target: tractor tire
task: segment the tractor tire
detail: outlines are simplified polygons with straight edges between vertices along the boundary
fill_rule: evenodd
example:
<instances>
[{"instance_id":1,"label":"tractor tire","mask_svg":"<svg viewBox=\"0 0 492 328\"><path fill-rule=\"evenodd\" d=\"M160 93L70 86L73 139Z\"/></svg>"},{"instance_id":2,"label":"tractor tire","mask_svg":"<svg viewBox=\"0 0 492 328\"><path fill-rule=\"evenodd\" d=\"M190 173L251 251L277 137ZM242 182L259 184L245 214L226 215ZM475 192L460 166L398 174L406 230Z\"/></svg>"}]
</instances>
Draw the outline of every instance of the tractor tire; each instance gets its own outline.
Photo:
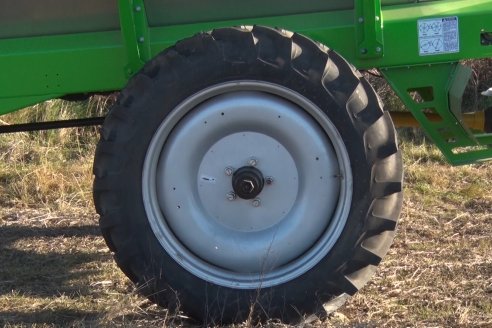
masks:
<instances>
[{"instance_id":1,"label":"tractor tire","mask_svg":"<svg viewBox=\"0 0 492 328\"><path fill-rule=\"evenodd\" d=\"M374 91L364 78L337 53L301 35L271 28L255 26L218 29L183 40L158 55L133 77L121 94L104 123L94 162L94 198L103 235L119 267L151 300L170 309L177 309L207 324L240 322L248 318L276 318L291 322L310 314L334 309L366 283L388 250L393 239L402 203L402 163L393 124Z\"/></svg>"}]
</instances>

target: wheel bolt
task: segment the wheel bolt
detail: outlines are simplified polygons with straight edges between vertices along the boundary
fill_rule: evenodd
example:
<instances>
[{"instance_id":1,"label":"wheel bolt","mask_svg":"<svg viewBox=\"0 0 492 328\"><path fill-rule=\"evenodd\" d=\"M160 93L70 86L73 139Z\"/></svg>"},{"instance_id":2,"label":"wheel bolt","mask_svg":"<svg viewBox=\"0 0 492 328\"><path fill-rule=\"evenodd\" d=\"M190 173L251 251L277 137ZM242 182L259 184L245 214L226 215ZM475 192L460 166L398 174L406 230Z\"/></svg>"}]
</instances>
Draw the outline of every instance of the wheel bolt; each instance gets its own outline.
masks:
<instances>
[{"instance_id":1,"label":"wheel bolt","mask_svg":"<svg viewBox=\"0 0 492 328\"><path fill-rule=\"evenodd\" d=\"M259 207L261 204L261 203L260 199L255 199L252 201L252 205L255 207Z\"/></svg>"},{"instance_id":2,"label":"wheel bolt","mask_svg":"<svg viewBox=\"0 0 492 328\"><path fill-rule=\"evenodd\" d=\"M236 198L237 197L235 193L234 192L230 192L226 194L226 196L227 200L232 201L234 201Z\"/></svg>"},{"instance_id":3,"label":"wheel bolt","mask_svg":"<svg viewBox=\"0 0 492 328\"><path fill-rule=\"evenodd\" d=\"M258 161L256 158L252 158L248 161L248 165L253 166L253 167L257 165Z\"/></svg>"},{"instance_id":4,"label":"wheel bolt","mask_svg":"<svg viewBox=\"0 0 492 328\"><path fill-rule=\"evenodd\" d=\"M227 167L225 170L225 174L228 176L230 176L234 173L234 169L231 167Z\"/></svg>"},{"instance_id":5,"label":"wheel bolt","mask_svg":"<svg viewBox=\"0 0 492 328\"><path fill-rule=\"evenodd\" d=\"M269 177L271 176L265 178L265 182L267 185L271 185L274 181L273 177Z\"/></svg>"}]
</instances>

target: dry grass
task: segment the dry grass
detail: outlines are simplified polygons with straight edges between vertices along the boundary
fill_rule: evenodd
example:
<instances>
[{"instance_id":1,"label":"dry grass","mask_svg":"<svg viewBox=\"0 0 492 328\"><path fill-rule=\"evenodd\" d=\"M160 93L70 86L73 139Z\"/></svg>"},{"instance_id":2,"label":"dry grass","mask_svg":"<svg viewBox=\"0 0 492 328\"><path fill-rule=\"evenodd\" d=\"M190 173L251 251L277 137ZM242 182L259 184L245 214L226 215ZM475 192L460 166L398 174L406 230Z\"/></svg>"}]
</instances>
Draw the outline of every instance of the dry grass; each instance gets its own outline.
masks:
<instances>
[{"instance_id":1,"label":"dry grass","mask_svg":"<svg viewBox=\"0 0 492 328\"><path fill-rule=\"evenodd\" d=\"M0 324L9 327L50 327L54 326L89 327L95 326L120 327L176 326L193 327L194 323L179 315L153 305L139 295L116 266L98 231L97 218L91 203L91 170L94 134L90 129L58 133L71 135L27 134L1 137L0 193ZM417 145L407 142L403 144L406 169L406 199L395 243L371 282L335 314L322 321L314 321L306 326L324 327L492 327L492 175L492 164L452 167L445 164L435 148L422 142ZM263 327L287 327L279 323L270 322ZM72 148L69 152L61 141L68 139ZM234 326L242 328L248 324Z\"/></svg>"}]
</instances>

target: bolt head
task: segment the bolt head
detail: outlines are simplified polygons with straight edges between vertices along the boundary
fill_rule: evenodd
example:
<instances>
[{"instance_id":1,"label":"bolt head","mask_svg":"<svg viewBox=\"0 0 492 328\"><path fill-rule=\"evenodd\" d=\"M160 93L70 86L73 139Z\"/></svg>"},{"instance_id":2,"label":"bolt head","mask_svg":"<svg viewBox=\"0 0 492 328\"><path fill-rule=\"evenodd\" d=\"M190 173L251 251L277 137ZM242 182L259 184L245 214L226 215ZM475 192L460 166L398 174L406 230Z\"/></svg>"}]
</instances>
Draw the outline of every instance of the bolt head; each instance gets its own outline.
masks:
<instances>
[{"instance_id":1,"label":"bolt head","mask_svg":"<svg viewBox=\"0 0 492 328\"><path fill-rule=\"evenodd\" d=\"M237 197L235 193L234 192L230 192L226 194L226 196L227 200L232 201L234 201L236 198Z\"/></svg>"},{"instance_id":2,"label":"bolt head","mask_svg":"<svg viewBox=\"0 0 492 328\"><path fill-rule=\"evenodd\" d=\"M140 12L142 10L141 6L136 6L135 9L136 12Z\"/></svg>"},{"instance_id":3,"label":"bolt head","mask_svg":"<svg viewBox=\"0 0 492 328\"><path fill-rule=\"evenodd\" d=\"M274 181L273 177L269 177L271 176L265 178L265 182L267 185L271 185Z\"/></svg>"},{"instance_id":4,"label":"bolt head","mask_svg":"<svg viewBox=\"0 0 492 328\"><path fill-rule=\"evenodd\" d=\"M359 23L363 23L364 22L364 18L363 17L359 17L358 19Z\"/></svg>"},{"instance_id":5,"label":"bolt head","mask_svg":"<svg viewBox=\"0 0 492 328\"><path fill-rule=\"evenodd\" d=\"M228 176L230 176L234 173L234 169L231 167L227 167L225 170L225 174Z\"/></svg>"},{"instance_id":6,"label":"bolt head","mask_svg":"<svg viewBox=\"0 0 492 328\"><path fill-rule=\"evenodd\" d=\"M137 40L141 43L142 43L146 40L145 39L143 36L141 37Z\"/></svg>"},{"instance_id":7,"label":"bolt head","mask_svg":"<svg viewBox=\"0 0 492 328\"><path fill-rule=\"evenodd\" d=\"M251 158L250 160L249 158L248 165L255 167L253 166L256 166L258 164L258 160L255 158Z\"/></svg>"},{"instance_id":8,"label":"bolt head","mask_svg":"<svg viewBox=\"0 0 492 328\"><path fill-rule=\"evenodd\" d=\"M377 47L376 50L377 53L379 53L383 50L382 49L381 47Z\"/></svg>"},{"instance_id":9,"label":"bolt head","mask_svg":"<svg viewBox=\"0 0 492 328\"><path fill-rule=\"evenodd\" d=\"M255 207L259 207L261 204L261 203L260 199L255 199L252 201L252 205Z\"/></svg>"}]
</instances>

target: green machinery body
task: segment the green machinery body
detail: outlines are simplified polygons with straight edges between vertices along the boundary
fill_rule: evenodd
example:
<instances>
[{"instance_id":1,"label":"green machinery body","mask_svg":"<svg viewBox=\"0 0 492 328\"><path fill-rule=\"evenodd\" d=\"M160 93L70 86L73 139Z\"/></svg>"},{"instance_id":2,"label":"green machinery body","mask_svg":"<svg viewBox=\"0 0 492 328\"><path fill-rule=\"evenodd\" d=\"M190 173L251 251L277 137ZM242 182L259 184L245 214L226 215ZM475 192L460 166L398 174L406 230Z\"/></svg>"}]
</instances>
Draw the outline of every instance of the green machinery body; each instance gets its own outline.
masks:
<instances>
[{"instance_id":1,"label":"green machinery body","mask_svg":"<svg viewBox=\"0 0 492 328\"><path fill-rule=\"evenodd\" d=\"M378 68L423 128L453 165L464 164L492 158L492 134L472 130L465 125L461 112L461 98L471 72L458 62L463 59L492 58L492 0L445 0L423 1L399 0L316 0L303 2L295 0L271 1L218 0L214 1L134 0L105 1L47 0L41 1L19 0L5 0L0 5L0 115L43 101L67 95L121 90L133 74L158 53L190 35L220 27L239 25L262 25L281 28L303 34L337 51L358 69ZM428 113L433 113L433 119L429 119Z\"/></svg>"}]
</instances>

